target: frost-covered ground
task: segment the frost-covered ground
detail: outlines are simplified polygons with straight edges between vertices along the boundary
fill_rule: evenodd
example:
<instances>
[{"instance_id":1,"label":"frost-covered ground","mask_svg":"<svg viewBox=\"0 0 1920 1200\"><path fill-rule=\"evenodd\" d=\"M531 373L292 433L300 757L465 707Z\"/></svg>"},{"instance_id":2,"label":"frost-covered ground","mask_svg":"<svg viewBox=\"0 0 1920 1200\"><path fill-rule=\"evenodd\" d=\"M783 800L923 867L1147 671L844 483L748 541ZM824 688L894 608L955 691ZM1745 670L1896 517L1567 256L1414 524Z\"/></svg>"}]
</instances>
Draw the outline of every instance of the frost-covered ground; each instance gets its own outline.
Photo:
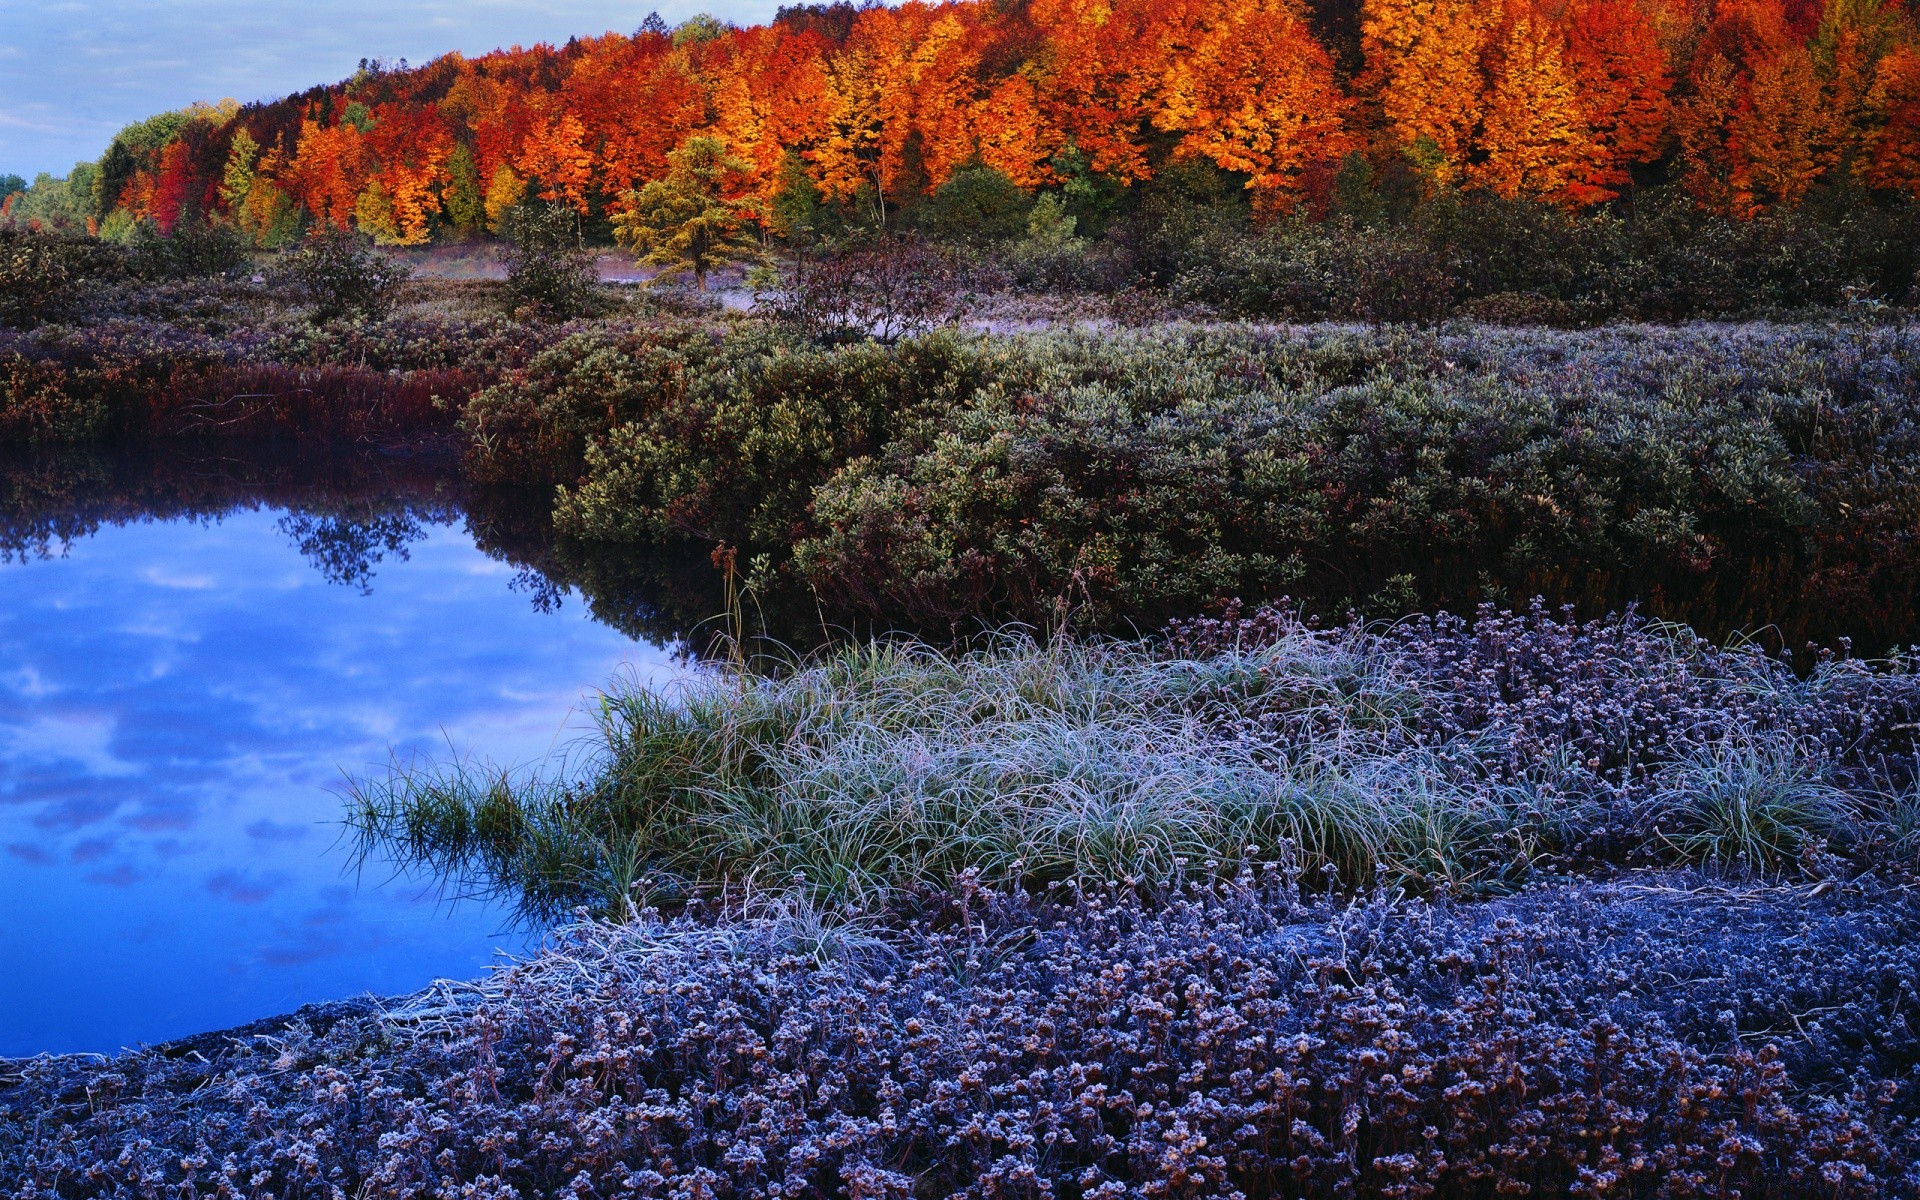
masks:
<instances>
[{"instance_id":1,"label":"frost-covered ground","mask_svg":"<svg viewBox=\"0 0 1920 1200\"><path fill-rule=\"evenodd\" d=\"M903 1196L1913 1195L1919 1187L1913 1120L1920 1115L1920 895L1872 876L1768 887L1675 872L1550 885L1481 905L1303 898L1283 872L1138 898L1101 890L1043 905L968 888L923 893L856 921L789 904L729 917L572 926L536 957L473 985L449 986L393 1005L335 1006L109 1061L48 1060L0 1065L0 1172L13 1196Z\"/></svg>"}]
</instances>

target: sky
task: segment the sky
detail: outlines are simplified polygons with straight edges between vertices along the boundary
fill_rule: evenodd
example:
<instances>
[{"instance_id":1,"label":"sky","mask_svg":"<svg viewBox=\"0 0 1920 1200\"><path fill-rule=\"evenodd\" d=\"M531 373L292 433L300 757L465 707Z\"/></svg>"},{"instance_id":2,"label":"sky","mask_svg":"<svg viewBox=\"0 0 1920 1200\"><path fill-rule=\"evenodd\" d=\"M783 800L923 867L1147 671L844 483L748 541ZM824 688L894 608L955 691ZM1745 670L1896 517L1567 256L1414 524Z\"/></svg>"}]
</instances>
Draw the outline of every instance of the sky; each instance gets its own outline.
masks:
<instances>
[{"instance_id":1,"label":"sky","mask_svg":"<svg viewBox=\"0 0 1920 1200\"><path fill-rule=\"evenodd\" d=\"M776 0L330 0L0 0L0 172L32 177L41 170L63 176L75 162L96 159L116 131L130 122L200 100L265 100L348 76L362 58L407 59L416 65L453 49L472 55L512 44L526 45L613 30L631 33L654 8L671 24L700 11L743 24L770 19Z\"/></svg>"}]
</instances>

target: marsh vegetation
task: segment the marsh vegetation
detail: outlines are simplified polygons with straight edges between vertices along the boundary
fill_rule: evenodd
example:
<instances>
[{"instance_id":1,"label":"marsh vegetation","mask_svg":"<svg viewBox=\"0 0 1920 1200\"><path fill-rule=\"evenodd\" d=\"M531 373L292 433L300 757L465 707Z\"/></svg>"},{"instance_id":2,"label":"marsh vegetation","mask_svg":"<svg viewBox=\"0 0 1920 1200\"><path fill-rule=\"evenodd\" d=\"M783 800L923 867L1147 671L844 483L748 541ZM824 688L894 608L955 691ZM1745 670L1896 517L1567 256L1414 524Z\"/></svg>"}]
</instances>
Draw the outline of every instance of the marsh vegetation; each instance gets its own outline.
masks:
<instances>
[{"instance_id":1,"label":"marsh vegetation","mask_svg":"<svg viewBox=\"0 0 1920 1200\"><path fill-rule=\"evenodd\" d=\"M139 512L214 512L266 477L312 519L286 528L313 564L350 585L408 531L405 514L354 511L314 463L346 446L380 472L422 471L419 507L462 514L477 546L516 565L534 605L584 600L601 621L678 645L700 669L667 691L612 681L566 763L416 760L356 776L344 816L362 854L400 856L461 896L507 903L552 943L519 966L388 1005L326 1006L237 1035L113 1058L0 1063L0 1174L21 1196L553 1194L1164 1195L1901 1195L1920 1190L1913 953L1920 605L1920 341L1887 290L1824 310L1860 264L1765 293L1744 242L1707 239L1732 273L1596 242L1580 281L1615 253L1706 289L1655 303L1648 275L1597 298L1517 275L1436 208L1397 224L1210 229L1158 267L1128 229L1095 244L1040 221L980 255L895 237L796 256L743 315L687 291L599 286L561 230L523 227L514 278L495 284L405 278L348 238L316 239L258 273L145 260L75 238L17 256L17 277L68 272L0 335L0 437L17 444L0 518L7 549L30 549ZM1557 324L1733 311L1766 315L1743 324ZM1911 268L1892 234L1872 244L1888 280ZM1008 293L1044 276L1076 297Z\"/></svg>"}]
</instances>

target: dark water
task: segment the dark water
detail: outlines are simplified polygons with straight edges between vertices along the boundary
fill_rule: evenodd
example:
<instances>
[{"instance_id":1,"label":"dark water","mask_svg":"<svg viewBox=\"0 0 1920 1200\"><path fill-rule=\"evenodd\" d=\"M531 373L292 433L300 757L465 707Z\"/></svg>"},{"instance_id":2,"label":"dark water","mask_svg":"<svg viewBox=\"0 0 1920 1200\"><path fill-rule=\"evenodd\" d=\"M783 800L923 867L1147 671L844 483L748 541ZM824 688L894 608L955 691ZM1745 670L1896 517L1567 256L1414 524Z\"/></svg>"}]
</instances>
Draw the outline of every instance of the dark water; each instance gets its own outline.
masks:
<instances>
[{"instance_id":1,"label":"dark water","mask_svg":"<svg viewBox=\"0 0 1920 1200\"><path fill-rule=\"evenodd\" d=\"M443 900L433 881L398 878L381 863L356 872L339 824L344 775L381 770L391 754L476 752L501 763L531 763L575 742L585 729L581 702L621 670L656 679L678 671L666 650L602 623L545 581L480 548L447 464L326 463L237 468L232 458L187 456L171 462L0 463L6 558L0 576L0 1056L114 1048L242 1023L323 999L412 990L439 976L468 976L526 940L503 907Z\"/></svg>"}]
</instances>

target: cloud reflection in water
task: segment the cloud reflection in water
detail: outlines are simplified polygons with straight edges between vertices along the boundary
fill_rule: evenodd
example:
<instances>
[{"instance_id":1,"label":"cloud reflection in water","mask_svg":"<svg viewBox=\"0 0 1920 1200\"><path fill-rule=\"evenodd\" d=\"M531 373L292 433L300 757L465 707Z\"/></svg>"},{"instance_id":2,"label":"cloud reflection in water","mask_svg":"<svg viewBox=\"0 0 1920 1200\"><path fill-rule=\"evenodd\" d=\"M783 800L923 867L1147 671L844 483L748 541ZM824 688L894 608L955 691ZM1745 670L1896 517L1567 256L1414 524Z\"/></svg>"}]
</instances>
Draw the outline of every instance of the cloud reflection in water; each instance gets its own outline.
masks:
<instances>
[{"instance_id":1,"label":"cloud reflection in water","mask_svg":"<svg viewBox=\"0 0 1920 1200\"><path fill-rule=\"evenodd\" d=\"M243 509L217 521L152 521L105 527L54 559L0 564L0 963L0 1055L102 1049L228 1026L327 998L409 990L437 975L472 975L501 947L519 945L502 909L442 903L430 881L395 879L371 866L355 880L338 824L342 773L380 769L390 752L444 755L450 746L512 764L540 759L585 732L576 706L627 663L643 677L672 671L666 654L592 622L577 605L542 614L508 588L513 568L485 557L455 525L427 525L421 538L389 538L375 578L313 566L310 528L269 509Z\"/></svg>"}]
</instances>

